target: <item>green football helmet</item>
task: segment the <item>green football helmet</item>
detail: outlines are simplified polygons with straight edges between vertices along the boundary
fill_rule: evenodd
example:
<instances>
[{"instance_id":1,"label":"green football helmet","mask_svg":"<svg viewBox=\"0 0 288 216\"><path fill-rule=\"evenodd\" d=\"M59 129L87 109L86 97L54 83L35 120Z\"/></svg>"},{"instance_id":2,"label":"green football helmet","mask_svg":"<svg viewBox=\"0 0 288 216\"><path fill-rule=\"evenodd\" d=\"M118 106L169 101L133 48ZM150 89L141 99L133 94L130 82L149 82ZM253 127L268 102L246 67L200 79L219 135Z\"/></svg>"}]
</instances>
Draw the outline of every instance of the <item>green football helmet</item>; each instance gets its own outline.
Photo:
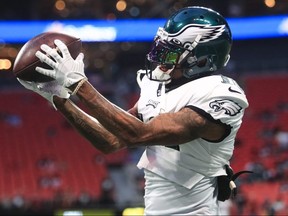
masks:
<instances>
[{"instance_id":1,"label":"green football helmet","mask_svg":"<svg viewBox=\"0 0 288 216\"><path fill-rule=\"evenodd\" d=\"M226 20L217 12L211 9L203 7L192 6L181 9L171 16L167 21L164 28L160 27L154 39L151 51L147 55L147 73L151 79L155 80L155 76L152 75L153 71L153 66L163 66L168 69L181 69L183 72L183 76L190 79L191 78L199 77L210 74L223 67L228 63L230 57L229 53L232 45L232 37L230 28Z\"/></svg>"}]
</instances>

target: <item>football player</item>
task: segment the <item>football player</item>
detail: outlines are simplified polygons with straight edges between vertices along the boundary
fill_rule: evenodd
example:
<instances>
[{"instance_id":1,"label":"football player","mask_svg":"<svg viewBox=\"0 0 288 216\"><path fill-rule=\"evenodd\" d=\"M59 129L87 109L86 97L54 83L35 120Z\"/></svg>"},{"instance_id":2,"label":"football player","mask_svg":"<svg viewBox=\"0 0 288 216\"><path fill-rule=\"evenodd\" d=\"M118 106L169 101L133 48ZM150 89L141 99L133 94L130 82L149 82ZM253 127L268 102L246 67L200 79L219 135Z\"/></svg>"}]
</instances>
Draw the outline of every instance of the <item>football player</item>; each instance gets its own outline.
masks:
<instances>
[{"instance_id":1,"label":"football player","mask_svg":"<svg viewBox=\"0 0 288 216\"><path fill-rule=\"evenodd\" d=\"M59 40L55 40L56 45L62 54L44 44L36 54L41 61L46 63L53 69L35 68L38 72L56 79L49 83L37 83L20 81L25 87L34 91L48 99L85 138L96 148L106 154L125 148L141 146L147 146L137 166L144 169L146 183L145 188L145 215L220 215L218 200L224 201L229 198L231 193L236 187L233 181L235 177L229 163L233 153L235 137L241 125L244 112L248 105L245 93L234 80L226 76L212 74L227 65L232 42L231 30L226 20L217 12L208 8L192 6L181 9L169 17L164 27L159 28L150 51L147 55L147 70L139 70L137 80L141 89L141 95L136 105L127 112L110 102L99 93L89 82L84 72L83 56L82 52L75 60L71 57L66 45ZM89 115L76 106L69 98L70 95L77 95L81 101L90 111ZM220 177L225 177L223 182Z\"/></svg>"}]
</instances>

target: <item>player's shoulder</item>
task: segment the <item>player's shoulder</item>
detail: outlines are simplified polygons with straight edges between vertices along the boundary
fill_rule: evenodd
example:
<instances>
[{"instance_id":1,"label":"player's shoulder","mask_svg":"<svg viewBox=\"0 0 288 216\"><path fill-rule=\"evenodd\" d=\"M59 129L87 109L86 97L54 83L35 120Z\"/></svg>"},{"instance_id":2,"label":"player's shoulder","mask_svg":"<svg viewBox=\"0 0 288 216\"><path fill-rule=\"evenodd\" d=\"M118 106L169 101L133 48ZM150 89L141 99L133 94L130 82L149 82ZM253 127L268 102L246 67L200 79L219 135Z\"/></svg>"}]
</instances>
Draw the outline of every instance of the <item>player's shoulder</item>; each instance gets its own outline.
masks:
<instances>
[{"instance_id":1,"label":"player's shoulder","mask_svg":"<svg viewBox=\"0 0 288 216\"><path fill-rule=\"evenodd\" d=\"M187 83L189 85L194 88L197 88L198 91L206 92L211 90L218 86L223 84L222 82L223 80L221 75L209 75L211 76L206 76L193 80L192 81Z\"/></svg>"},{"instance_id":2,"label":"player's shoulder","mask_svg":"<svg viewBox=\"0 0 288 216\"><path fill-rule=\"evenodd\" d=\"M137 71L137 79L136 77L138 85L141 87L141 82L142 84L143 78L144 78L146 74L146 70L141 69Z\"/></svg>"},{"instance_id":3,"label":"player's shoulder","mask_svg":"<svg viewBox=\"0 0 288 216\"><path fill-rule=\"evenodd\" d=\"M209 83L209 86L210 88L214 88L220 86L222 86L226 84L237 84L237 82L233 79L229 77L222 75L209 75L211 76L207 76L194 80L196 81L192 81L196 84L197 83L199 85L205 86L207 87ZM204 84L206 85L203 85Z\"/></svg>"},{"instance_id":4,"label":"player's shoulder","mask_svg":"<svg viewBox=\"0 0 288 216\"><path fill-rule=\"evenodd\" d=\"M229 77L222 75L212 75L210 76L204 77L197 80L195 80L194 85L197 89L198 95L199 93L201 97L204 97L217 100L226 100L235 101L238 103L242 104L243 107L247 107L248 103L245 92L244 91L240 85L233 79Z\"/></svg>"},{"instance_id":5,"label":"player's shoulder","mask_svg":"<svg viewBox=\"0 0 288 216\"><path fill-rule=\"evenodd\" d=\"M223 98L226 100L234 101L240 104L244 107L248 107L248 101L245 92L238 82L231 78L226 76L220 75L218 75L217 79L219 83L217 84L219 85L215 85L215 89L212 91L212 95L216 98ZM220 79L220 83L219 81Z\"/></svg>"}]
</instances>

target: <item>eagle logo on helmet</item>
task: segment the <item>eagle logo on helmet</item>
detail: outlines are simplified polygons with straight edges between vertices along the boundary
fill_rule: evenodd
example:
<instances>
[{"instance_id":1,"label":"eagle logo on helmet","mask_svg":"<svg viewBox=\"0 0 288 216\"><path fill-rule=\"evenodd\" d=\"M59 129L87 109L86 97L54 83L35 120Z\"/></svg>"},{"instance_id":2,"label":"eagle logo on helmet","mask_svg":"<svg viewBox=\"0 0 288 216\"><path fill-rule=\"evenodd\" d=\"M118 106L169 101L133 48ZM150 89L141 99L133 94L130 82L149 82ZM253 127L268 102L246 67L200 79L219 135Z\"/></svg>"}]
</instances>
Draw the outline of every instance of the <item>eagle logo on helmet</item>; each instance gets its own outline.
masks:
<instances>
[{"instance_id":1,"label":"eagle logo on helmet","mask_svg":"<svg viewBox=\"0 0 288 216\"><path fill-rule=\"evenodd\" d=\"M234 116L238 114L242 109L242 107L237 103L231 100L225 99L221 99L223 100L216 100L212 102L210 102L209 107L213 109L216 112L224 111L226 115Z\"/></svg>"},{"instance_id":2,"label":"eagle logo on helmet","mask_svg":"<svg viewBox=\"0 0 288 216\"><path fill-rule=\"evenodd\" d=\"M225 25L216 25L216 26L197 24L189 24L183 28L178 32L173 34L169 34L168 39L169 37L176 38L183 43L183 42L191 40L191 38L196 38L199 34L201 37L199 43L205 43L212 40L219 38L225 30Z\"/></svg>"}]
</instances>

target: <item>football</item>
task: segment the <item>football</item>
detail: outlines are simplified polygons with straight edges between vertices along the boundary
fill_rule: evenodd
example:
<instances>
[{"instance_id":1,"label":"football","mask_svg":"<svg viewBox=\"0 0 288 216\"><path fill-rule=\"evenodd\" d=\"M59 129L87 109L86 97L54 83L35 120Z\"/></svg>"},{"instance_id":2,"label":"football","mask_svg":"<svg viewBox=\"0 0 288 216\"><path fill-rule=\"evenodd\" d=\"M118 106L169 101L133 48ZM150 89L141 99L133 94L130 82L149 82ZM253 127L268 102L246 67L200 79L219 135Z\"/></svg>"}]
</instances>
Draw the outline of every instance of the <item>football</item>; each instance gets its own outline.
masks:
<instances>
[{"instance_id":1,"label":"football","mask_svg":"<svg viewBox=\"0 0 288 216\"><path fill-rule=\"evenodd\" d=\"M41 82L45 82L52 81L52 78L39 73L35 69L37 66L49 69L50 67L46 64L41 62L34 54L39 50L42 44L46 44L52 48L56 48L53 40L58 39L65 43L68 48L70 53L73 58L76 58L81 51L82 47L81 39L70 35L54 32L45 32L34 37L24 44L17 55L13 67L13 72L15 76L23 80L28 81Z\"/></svg>"}]
</instances>

